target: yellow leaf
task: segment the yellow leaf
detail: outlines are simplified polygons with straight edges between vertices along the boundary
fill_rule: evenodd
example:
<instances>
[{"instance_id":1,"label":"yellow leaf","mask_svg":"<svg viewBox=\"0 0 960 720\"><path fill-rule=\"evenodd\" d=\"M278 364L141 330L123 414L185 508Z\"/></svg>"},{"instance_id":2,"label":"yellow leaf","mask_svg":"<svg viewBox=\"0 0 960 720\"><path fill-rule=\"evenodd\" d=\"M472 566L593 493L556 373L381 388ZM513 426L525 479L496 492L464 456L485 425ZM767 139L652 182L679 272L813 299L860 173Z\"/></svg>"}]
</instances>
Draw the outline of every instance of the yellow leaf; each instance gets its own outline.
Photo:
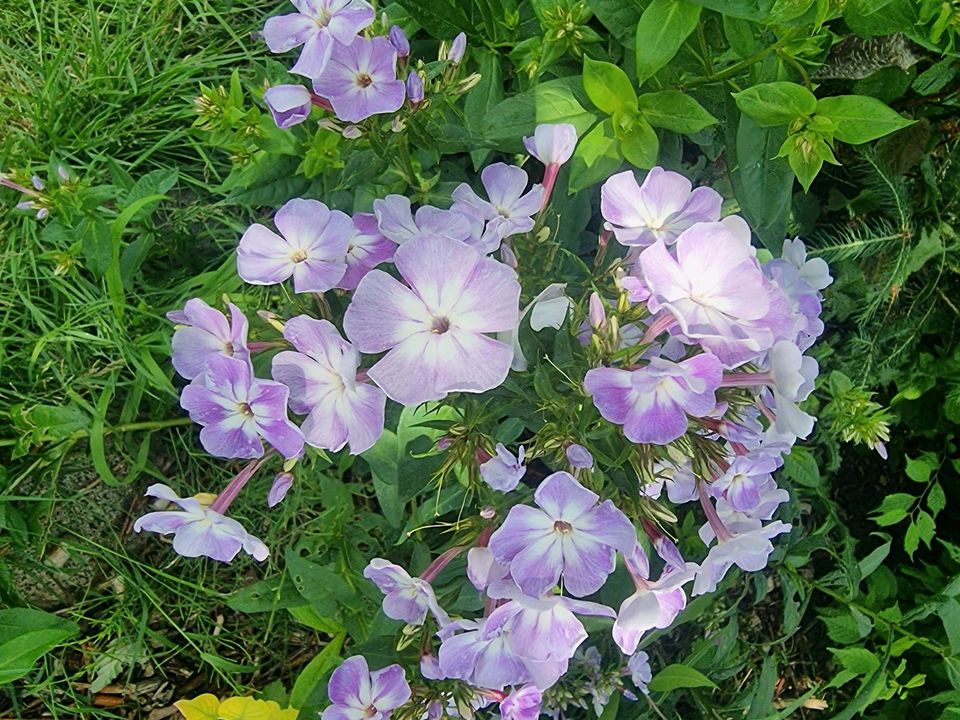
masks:
<instances>
[{"instance_id":1,"label":"yellow leaf","mask_svg":"<svg viewBox=\"0 0 960 720\"><path fill-rule=\"evenodd\" d=\"M250 697L234 697L226 700L220 704L219 711L220 720L295 720L299 712L295 709L283 709L274 701L257 700Z\"/></svg>"},{"instance_id":2,"label":"yellow leaf","mask_svg":"<svg viewBox=\"0 0 960 720\"><path fill-rule=\"evenodd\" d=\"M192 699L180 700L174 704L186 720L218 720L220 702L218 698L211 694L204 694Z\"/></svg>"}]
</instances>

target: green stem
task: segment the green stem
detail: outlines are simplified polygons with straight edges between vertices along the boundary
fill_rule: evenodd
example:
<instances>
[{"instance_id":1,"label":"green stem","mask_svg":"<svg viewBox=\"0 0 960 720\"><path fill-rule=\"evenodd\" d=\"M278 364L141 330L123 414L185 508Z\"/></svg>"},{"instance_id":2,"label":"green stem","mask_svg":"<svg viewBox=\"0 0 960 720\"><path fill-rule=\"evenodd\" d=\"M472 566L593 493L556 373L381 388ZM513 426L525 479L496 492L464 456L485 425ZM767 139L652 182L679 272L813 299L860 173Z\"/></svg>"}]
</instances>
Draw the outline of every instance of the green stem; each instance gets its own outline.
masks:
<instances>
[{"instance_id":1,"label":"green stem","mask_svg":"<svg viewBox=\"0 0 960 720\"><path fill-rule=\"evenodd\" d=\"M103 434L107 435L146 430L153 430L192 424L192 420L187 417L172 418L172 419L127 423L104 429ZM54 441L71 441L87 437L90 431L85 429L77 431L65 437L43 437L35 444L42 444ZM13 438L1 438L0 447L12 446L18 444L21 440Z\"/></svg>"},{"instance_id":2,"label":"green stem","mask_svg":"<svg viewBox=\"0 0 960 720\"><path fill-rule=\"evenodd\" d=\"M854 609L866 615L876 622L881 623L912 641L916 644L926 648L944 658L951 656L949 651L925 638L915 635L895 622L884 618L874 611L860 604L851 601L836 591L794 573L795 576L810 587L830 597L845 606Z\"/></svg>"},{"instance_id":3,"label":"green stem","mask_svg":"<svg viewBox=\"0 0 960 720\"><path fill-rule=\"evenodd\" d=\"M681 89L688 89L718 82L731 78L741 73L763 59L772 52L774 52L780 46L773 44L718 73L702 78L696 79L688 83L681 84Z\"/></svg>"}]
</instances>

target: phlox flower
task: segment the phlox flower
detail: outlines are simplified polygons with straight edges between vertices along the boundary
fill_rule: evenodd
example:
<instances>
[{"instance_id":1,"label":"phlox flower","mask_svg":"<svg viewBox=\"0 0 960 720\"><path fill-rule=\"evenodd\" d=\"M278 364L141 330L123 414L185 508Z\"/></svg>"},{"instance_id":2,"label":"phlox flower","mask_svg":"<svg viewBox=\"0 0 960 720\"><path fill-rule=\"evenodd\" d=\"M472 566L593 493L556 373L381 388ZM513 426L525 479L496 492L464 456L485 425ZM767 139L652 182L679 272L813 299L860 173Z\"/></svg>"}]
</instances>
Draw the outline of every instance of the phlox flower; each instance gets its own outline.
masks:
<instances>
[{"instance_id":1,"label":"phlox flower","mask_svg":"<svg viewBox=\"0 0 960 720\"><path fill-rule=\"evenodd\" d=\"M517 457L511 454L504 445L499 442L496 446L496 455L480 465L480 476L493 489L504 493L509 492L516 488L526 471L524 463L525 455L524 447L520 446Z\"/></svg>"},{"instance_id":2,"label":"phlox flower","mask_svg":"<svg viewBox=\"0 0 960 720\"><path fill-rule=\"evenodd\" d=\"M306 443L312 446L337 452L349 443L351 454L359 454L371 448L383 432L386 397L380 389L368 383L357 381L359 355L352 345L344 340L330 322L302 315L290 319L284 326L284 336L297 350L279 352L272 360L272 377L290 388L290 407L296 414L308 415L301 428Z\"/></svg>"},{"instance_id":3,"label":"phlox flower","mask_svg":"<svg viewBox=\"0 0 960 720\"><path fill-rule=\"evenodd\" d=\"M444 627L438 634L442 641L437 656L443 677L461 680L473 686L499 690L508 685L525 683L531 680L531 673L524 661L515 653L508 643L509 634L504 630L504 616L476 620L457 620Z\"/></svg>"},{"instance_id":4,"label":"phlox flower","mask_svg":"<svg viewBox=\"0 0 960 720\"><path fill-rule=\"evenodd\" d=\"M287 417L288 388L282 383L255 378L247 361L221 355L211 355L207 361L206 371L181 391L180 403L194 421L201 425L200 441L206 451L212 455L225 458L260 458L264 453L261 437L286 458L298 457L302 452L304 441L300 430Z\"/></svg>"},{"instance_id":5,"label":"phlox flower","mask_svg":"<svg viewBox=\"0 0 960 720\"><path fill-rule=\"evenodd\" d=\"M165 535L174 534L173 548L179 555L192 558L204 556L223 562L231 562L241 550L260 561L265 560L269 553L262 541L247 532L240 523L212 509L209 503L204 503L195 497L181 498L170 488L163 484L153 484L146 491L146 495L177 505L181 509L152 512L137 519L133 525L134 532L148 531Z\"/></svg>"},{"instance_id":6,"label":"phlox flower","mask_svg":"<svg viewBox=\"0 0 960 720\"><path fill-rule=\"evenodd\" d=\"M372 269L382 263L391 261L395 253L397 245L382 234L379 229L376 217L370 213L358 213L353 216L353 222L356 232L348 242L346 253L346 272L338 284L341 289L354 290L364 275Z\"/></svg>"},{"instance_id":7,"label":"phlox flower","mask_svg":"<svg viewBox=\"0 0 960 720\"><path fill-rule=\"evenodd\" d=\"M321 716L322 720L387 720L393 711L403 705L409 700L411 693L403 668L397 664L371 672L364 657L358 655L346 659L331 675L327 689L331 705L324 710Z\"/></svg>"},{"instance_id":8,"label":"phlox flower","mask_svg":"<svg viewBox=\"0 0 960 720\"><path fill-rule=\"evenodd\" d=\"M316 78L323 72L331 56L335 44L350 45L354 42L358 33L374 21L374 8L364 0L290 0L299 12L268 19L263 30L264 39L272 53L283 53L303 44L303 49L296 64L291 68L291 72L311 78Z\"/></svg>"},{"instance_id":9,"label":"phlox flower","mask_svg":"<svg viewBox=\"0 0 960 720\"><path fill-rule=\"evenodd\" d=\"M791 530L792 526L777 520L764 526L761 521L750 518L742 514L734 519L738 522L727 524L721 519L701 483L698 487L700 501L709 522L700 531L701 538L707 544L715 540L697 574L692 591L692 596L712 592L734 564L748 572L758 571L766 567L769 556L774 549L771 539Z\"/></svg>"},{"instance_id":10,"label":"phlox flower","mask_svg":"<svg viewBox=\"0 0 960 720\"><path fill-rule=\"evenodd\" d=\"M420 625L424 622L427 612L431 613L442 628L451 621L439 605L432 587L426 580L411 577L404 568L381 558L373 558L364 570L364 577L370 580L384 593L383 608L384 614L393 619L401 620L409 624Z\"/></svg>"},{"instance_id":11,"label":"phlox flower","mask_svg":"<svg viewBox=\"0 0 960 720\"><path fill-rule=\"evenodd\" d=\"M829 272L829 265L821 258L807 259L807 252L804 243L798 238L791 239L787 238L784 242L781 254L782 260L794 266L798 271L802 279L813 289L819 291L824 289L832 283L833 279Z\"/></svg>"},{"instance_id":12,"label":"phlox flower","mask_svg":"<svg viewBox=\"0 0 960 720\"><path fill-rule=\"evenodd\" d=\"M442 398L452 391L483 392L503 383L514 355L511 346L485 335L517 328L520 287L513 270L458 241L423 236L399 246L394 261L404 284L381 270L373 270L361 280L343 320L346 333L362 353L387 353L367 373L393 400L408 406Z\"/></svg>"},{"instance_id":13,"label":"phlox flower","mask_svg":"<svg viewBox=\"0 0 960 720\"><path fill-rule=\"evenodd\" d=\"M360 38L348 45L335 43L329 60L321 75L314 78L314 91L320 96L329 100L338 119L353 123L359 122L373 115L394 112L402 107L405 97L405 83L396 76L397 52L386 37Z\"/></svg>"},{"instance_id":14,"label":"phlox flower","mask_svg":"<svg viewBox=\"0 0 960 720\"><path fill-rule=\"evenodd\" d=\"M300 85L285 84L273 86L266 90L264 94L264 100L267 104L273 119L278 128L285 129L292 127L305 121L309 116L313 105L310 90Z\"/></svg>"},{"instance_id":15,"label":"phlox flower","mask_svg":"<svg viewBox=\"0 0 960 720\"><path fill-rule=\"evenodd\" d=\"M537 720L540 715L540 707L543 693L534 685L530 684L519 688L514 688L500 703L499 707L502 720Z\"/></svg>"},{"instance_id":16,"label":"phlox flower","mask_svg":"<svg viewBox=\"0 0 960 720\"><path fill-rule=\"evenodd\" d=\"M595 368L588 371L583 384L602 416L611 422L623 425L625 436L632 442L664 445L682 436L688 428L687 416L702 417L712 412L716 406L716 390L720 384L722 373L719 361L711 353L704 353L678 363L654 357L648 365L633 371L614 368Z\"/></svg>"},{"instance_id":17,"label":"phlox flower","mask_svg":"<svg viewBox=\"0 0 960 720\"><path fill-rule=\"evenodd\" d=\"M528 175L523 169L501 163L496 163L486 167L481 173L481 180L489 199L484 201L467 183L460 184L452 193L454 204L453 209L480 218L487 223L481 241L481 246L487 252L496 249L505 238L532 230L535 224L532 216L540 210L544 192L543 187L537 183L527 192Z\"/></svg>"},{"instance_id":18,"label":"phlox flower","mask_svg":"<svg viewBox=\"0 0 960 720\"><path fill-rule=\"evenodd\" d=\"M509 576L509 568L497 562L488 547L473 547L467 551L467 577L477 590L483 592L491 585L505 579Z\"/></svg>"},{"instance_id":19,"label":"phlox flower","mask_svg":"<svg viewBox=\"0 0 960 720\"><path fill-rule=\"evenodd\" d=\"M653 677L649 661L649 655L644 651L639 651L632 655L628 661L627 668L630 673L632 679L638 690L645 694L650 693L647 686Z\"/></svg>"},{"instance_id":20,"label":"phlox flower","mask_svg":"<svg viewBox=\"0 0 960 720\"><path fill-rule=\"evenodd\" d=\"M578 139L576 129L572 124L539 124L535 129L534 135L523 139L524 144L529 154L547 166L559 166L565 164L572 156Z\"/></svg>"},{"instance_id":21,"label":"phlox flower","mask_svg":"<svg viewBox=\"0 0 960 720\"><path fill-rule=\"evenodd\" d=\"M777 460L760 454L739 456L733 459L727 470L711 484L711 492L724 498L735 511L748 511L760 505L760 489L778 466Z\"/></svg>"},{"instance_id":22,"label":"phlox flower","mask_svg":"<svg viewBox=\"0 0 960 720\"><path fill-rule=\"evenodd\" d=\"M636 592L622 603L613 627L613 638L624 654L631 655L635 652L640 640L645 633L653 629L669 627L686 605L686 595L682 586L694 579L698 566L688 562L682 567L668 567L657 581L649 581L649 560L639 543L626 558L627 565L636 587Z\"/></svg>"},{"instance_id":23,"label":"phlox flower","mask_svg":"<svg viewBox=\"0 0 960 720\"><path fill-rule=\"evenodd\" d=\"M540 509L518 504L512 508L503 524L490 538L489 547L498 562L509 567L511 575L523 592L531 596L539 596L553 588L562 576L565 590L577 597L589 595L600 588L614 569L616 550L629 551L636 543L636 531L629 519L609 499L598 505L599 497L585 488L566 472L556 472L544 480L534 493L534 500Z\"/></svg>"},{"instance_id":24,"label":"phlox flower","mask_svg":"<svg viewBox=\"0 0 960 720\"><path fill-rule=\"evenodd\" d=\"M256 285L270 285L283 282L292 276L295 292L325 292L337 286L346 272L346 254L349 241L356 233L351 218L343 212L329 209L324 203L309 199L292 199L282 206L273 219L280 235L259 223L250 226L242 237L237 250L238 273L245 282Z\"/></svg>"},{"instance_id":25,"label":"phlox flower","mask_svg":"<svg viewBox=\"0 0 960 720\"><path fill-rule=\"evenodd\" d=\"M736 367L772 346L777 338L771 325L792 317L788 307L780 307L787 302L781 291L776 297L761 271L750 243L749 229L741 219L729 218L719 223L700 223L683 232L677 240L675 259L664 243L658 242L645 249L639 256L639 265L656 309L663 308L675 318L684 336L712 351L726 367Z\"/></svg>"},{"instance_id":26,"label":"phlox flower","mask_svg":"<svg viewBox=\"0 0 960 720\"><path fill-rule=\"evenodd\" d=\"M429 206L418 207L415 216L412 210L410 199L401 195L391 194L382 199L375 200L373 206L380 231L384 236L399 245L410 240L425 236L438 237L466 242L470 239L472 231L470 223L462 214Z\"/></svg>"},{"instance_id":27,"label":"phlox flower","mask_svg":"<svg viewBox=\"0 0 960 720\"><path fill-rule=\"evenodd\" d=\"M627 171L611 176L601 188L601 211L608 229L613 231L618 241L625 246L647 246L658 242L673 243L682 232L696 223L719 221L723 197L709 187L700 187L693 191L690 181L680 174L654 167L647 175L642 185L638 185L633 171Z\"/></svg>"},{"instance_id":28,"label":"phlox flower","mask_svg":"<svg viewBox=\"0 0 960 720\"><path fill-rule=\"evenodd\" d=\"M167 318L179 326L174 333L172 341L172 363L175 369L182 377L192 380L204 372L208 357L218 354L247 361L249 357L247 345L248 322L246 318L234 304L229 302L230 320L198 297L187 301L182 311L167 312Z\"/></svg>"},{"instance_id":29,"label":"phlox flower","mask_svg":"<svg viewBox=\"0 0 960 720\"><path fill-rule=\"evenodd\" d=\"M270 508L277 506L283 500L290 489L295 479L293 474L288 472L279 472L275 477L267 496L267 503Z\"/></svg>"}]
</instances>

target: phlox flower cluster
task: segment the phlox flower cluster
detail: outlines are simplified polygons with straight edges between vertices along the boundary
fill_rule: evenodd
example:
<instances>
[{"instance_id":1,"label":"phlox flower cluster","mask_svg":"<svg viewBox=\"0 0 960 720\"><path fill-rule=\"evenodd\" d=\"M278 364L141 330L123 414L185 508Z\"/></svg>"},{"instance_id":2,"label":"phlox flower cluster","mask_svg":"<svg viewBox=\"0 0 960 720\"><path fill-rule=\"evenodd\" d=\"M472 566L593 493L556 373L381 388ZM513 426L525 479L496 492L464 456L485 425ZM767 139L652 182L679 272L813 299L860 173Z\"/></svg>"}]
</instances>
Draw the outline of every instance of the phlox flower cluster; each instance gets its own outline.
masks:
<instances>
[{"instance_id":1,"label":"phlox flower cluster","mask_svg":"<svg viewBox=\"0 0 960 720\"><path fill-rule=\"evenodd\" d=\"M241 549L260 560L270 551L225 512L249 478L273 458L280 467L268 500L272 507L283 499L310 449L359 455L374 447L384 430L387 403L455 407L477 393L493 404L531 376L522 333L553 330L573 338L580 370L569 391L581 414L576 431L555 417L517 439L480 426L452 431L435 445L480 503L472 521L418 574L385 558L372 558L363 575L383 593L382 614L405 624L404 637L420 637L416 662L371 671L363 656L350 657L332 674L326 719L386 717L402 708L403 717L439 717L496 704L502 718L525 720L564 713L555 687L582 675L597 709L616 691L635 700L650 682L649 633L670 627L692 596L714 591L734 566L751 573L766 567L776 538L792 528L773 516L789 496L773 478L794 443L810 434L815 420L800 407L812 391L819 367L808 351L821 332L820 293L831 281L825 262L807 258L800 240L788 240L780 257L761 262L744 219L723 213L720 195L658 167L640 183L631 171L614 175L601 187L602 239L613 237L621 248L594 277L582 280L596 291L579 300L568 296L565 285L524 274L547 225L554 182L578 141L572 126L542 125L526 142L527 150L544 165L543 183L532 183L524 168L497 162L484 169L477 187L464 183L451 192L449 207L413 206L407 197L392 194L373 202L373 212L349 215L313 199L291 199L269 223L252 225L238 242L237 266L241 279L256 286L284 286L295 294L335 294L347 307L340 318L262 316L277 332L265 341L232 303L228 317L198 298L174 314L173 365L187 381L180 404L201 427L199 441L211 455L249 461L219 496L181 498L162 485L147 493L174 506L141 517L136 528L174 535L174 551L230 561ZM363 0L301 0L298 14L269 21L266 37L276 52L303 46L294 72L332 77L386 41L395 53L404 46L399 33L370 40L356 35L373 20ZM682 555L665 520L687 503L701 519L702 552ZM637 492L628 494L608 480L607 455L593 440L603 435L633 457ZM598 651L588 644L588 626L608 634L622 655L612 672L603 669ZM598 599L619 566L633 588L613 602ZM453 602L467 594L483 612L454 612ZM334 106L365 107L358 96L329 97ZM535 461L550 470L534 481L530 469Z\"/></svg>"},{"instance_id":2,"label":"phlox flower cluster","mask_svg":"<svg viewBox=\"0 0 960 720\"><path fill-rule=\"evenodd\" d=\"M363 133L356 124L375 116L395 114L406 104L413 113L427 102L425 75L412 61L409 39L398 25L387 27L385 16L378 24L373 5L365 0L291 0L296 12L268 18L263 29L263 38L271 52L281 54L295 52L299 55L289 71L309 81L310 87L293 83L272 86L265 91L264 99L278 127L286 129L307 121L314 106L327 110L347 126L329 123L328 127L341 131L345 137L355 139ZM461 32L441 54L440 61L447 62L448 70L440 80L429 84L432 90L456 89L455 94L465 91L470 82L455 89L456 69L463 60L466 49L466 36ZM399 119L395 117L394 130L403 129Z\"/></svg>"}]
</instances>

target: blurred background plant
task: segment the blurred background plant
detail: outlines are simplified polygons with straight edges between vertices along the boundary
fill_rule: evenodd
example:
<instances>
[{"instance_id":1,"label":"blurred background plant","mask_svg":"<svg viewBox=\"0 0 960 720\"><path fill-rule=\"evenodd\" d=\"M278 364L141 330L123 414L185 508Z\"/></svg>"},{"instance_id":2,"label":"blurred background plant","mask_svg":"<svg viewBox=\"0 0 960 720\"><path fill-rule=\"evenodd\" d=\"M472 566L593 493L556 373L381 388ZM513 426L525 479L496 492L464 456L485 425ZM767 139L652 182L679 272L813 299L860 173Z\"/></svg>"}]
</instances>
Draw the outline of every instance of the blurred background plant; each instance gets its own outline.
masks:
<instances>
[{"instance_id":1,"label":"blurred background plant","mask_svg":"<svg viewBox=\"0 0 960 720\"><path fill-rule=\"evenodd\" d=\"M827 293L816 449L795 451L782 474L794 497L783 519L800 525L769 574L727 581L721 593L693 601L666 642L650 648L657 669L648 706L610 698L602 717L898 717L960 718L960 538L948 519L958 494L960 401L960 250L955 229L960 211L957 7L941 0L632 0L398 0L381 8L411 36L415 56L438 57L440 43L464 30L470 47L461 75L476 86L442 103L380 148L373 128L351 143L335 128L277 130L261 98L266 86L284 81L285 65L267 55L256 34L279 5L243 0L32 0L0 9L0 103L2 191L0 273L0 414L5 420L0 481L0 679L4 711L17 717L148 716L182 698L247 693L307 712L323 701L323 680L338 661L346 636L366 639L368 657L392 632L375 591L359 574L369 555L389 546L401 531L436 520L427 502L405 528L369 480L389 474L411 501L425 488L403 461L430 448L450 419L391 418L398 446L393 458L336 458L301 476L277 512L241 499L236 508L282 555L263 565L174 561L161 544L129 535L144 485L157 479L195 490L224 471L203 454L180 411L168 361L170 328L163 314L191 296L259 305L235 276L232 250L247 223L293 196L308 195L352 212L395 190L430 203L498 154L513 156L536 122L571 122L582 136L575 159L561 175L563 244L589 261L599 233L596 182L621 167L663 165L717 188L774 252L784 237L799 233L837 278ZM409 548L413 565L429 551L415 541ZM444 70L436 63L424 63L427 78ZM680 547L697 532L683 526Z\"/></svg>"}]
</instances>

